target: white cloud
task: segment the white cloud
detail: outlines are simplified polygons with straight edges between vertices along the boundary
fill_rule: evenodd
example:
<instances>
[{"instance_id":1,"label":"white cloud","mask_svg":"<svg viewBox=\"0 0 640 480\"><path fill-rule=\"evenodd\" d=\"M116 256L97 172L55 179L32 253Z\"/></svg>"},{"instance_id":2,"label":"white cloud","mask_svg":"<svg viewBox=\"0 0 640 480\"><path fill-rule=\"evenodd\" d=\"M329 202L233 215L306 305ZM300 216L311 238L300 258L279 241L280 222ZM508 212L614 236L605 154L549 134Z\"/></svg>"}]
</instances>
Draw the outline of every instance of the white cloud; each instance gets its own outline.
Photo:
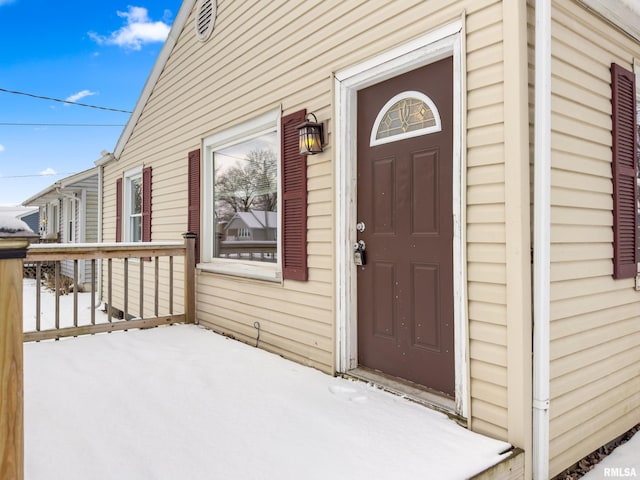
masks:
<instances>
[{"instance_id":1,"label":"white cloud","mask_svg":"<svg viewBox=\"0 0 640 480\"><path fill-rule=\"evenodd\" d=\"M49 167L44 170L40 172L39 171L39 175L46 176L52 175L56 175L58 173L52 168Z\"/></svg>"},{"instance_id":2,"label":"white cloud","mask_svg":"<svg viewBox=\"0 0 640 480\"><path fill-rule=\"evenodd\" d=\"M81 99L88 96L96 95L96 93L86 89L71 95L65 99L65 101L70 102L76 102Z\"/></svg>"},{"instance_id":3,"label":"white cloud","mask_svg":"<svg viewBox=\"0 0 640 480\"><path fill-rule=\"evenodd\" d=\"M8 5L14 3L14 0L0 0L0 6Z\"/></svg>"},{"instance_id":4,"label":"white cloud","mask_svg":"<svg viewBox=\"0 0 640 480\"><path fill-rule=\"evenodd\" d=\"M95 32L89 32L88 34L92 40L101 45L115 45L134 50L140 50L143 44L157 42L163 42L166 38L170 30L170 25L162 21L153 21L149 18L147 9L143 7L129 6L126 12L118 11L117 15L127 20L124 26L107 36L101 35Z\"/></svg>"},{"instance_id":5,"label":"white cloud","mask_svg":"<svg viewBox=\"0 0 640 480\"><path fill-rule=\"evenodd\" d=\"M6 151L5 150L5 146L1 144L0 145L0 152Z\"/></svg>"}]
</instances>

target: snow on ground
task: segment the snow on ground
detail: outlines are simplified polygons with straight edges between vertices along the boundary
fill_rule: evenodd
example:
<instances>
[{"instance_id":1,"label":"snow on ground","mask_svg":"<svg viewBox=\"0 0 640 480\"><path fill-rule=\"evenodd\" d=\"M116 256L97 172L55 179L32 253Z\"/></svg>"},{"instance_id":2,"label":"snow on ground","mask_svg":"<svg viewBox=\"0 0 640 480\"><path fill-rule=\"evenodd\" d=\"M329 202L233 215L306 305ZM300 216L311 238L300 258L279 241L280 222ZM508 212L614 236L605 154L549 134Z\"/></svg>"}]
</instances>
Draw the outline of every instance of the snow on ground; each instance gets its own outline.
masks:
<instances>
[{"instance_id":1,"label":"snow on ground","mask_svg":"<svg viewBox=\"0 0 640 480\"><path fill-rule=\"evenodd\" d=\"M640 477L640 436L637 432L629 441L619 446L599 463L595 465L593 469L583 476L582 480L622 479L625 478L636 478Z\"/></svg>"},{"instance_id":2,"label":"snow on ground","mask_svg":"<svg viewBox=\"0 0 640 480\"><path fill-rule=\"evenodd\" d=\"M23 331L26 332L36 331L36 281L33 279L23 279ZM55 329L55 294L53 290L43 286L41 289L41 330ZM69 327L73 326L74 297L73 292L59 297L60 307L60 327ZM78 293L78 325L87 325L91 324L91 292ZM108 321L105 313L97 309L95 319L96 323L105 323ZM96 306L100 304L96 299Z\"/></svg>"},{"instance_id":3,"label":"snow on ground","mask_svg":"<svg viewBox=\"0 0 640 480\"><path fill-rule=\"evenodd\" d=\"M363 383L333 377L193 325L172 326L25 344L25 478L30 480L185 479L306 479L464 479L504 459L508 444L471 433L443 415Z\"/></svg>"}]
</instances>

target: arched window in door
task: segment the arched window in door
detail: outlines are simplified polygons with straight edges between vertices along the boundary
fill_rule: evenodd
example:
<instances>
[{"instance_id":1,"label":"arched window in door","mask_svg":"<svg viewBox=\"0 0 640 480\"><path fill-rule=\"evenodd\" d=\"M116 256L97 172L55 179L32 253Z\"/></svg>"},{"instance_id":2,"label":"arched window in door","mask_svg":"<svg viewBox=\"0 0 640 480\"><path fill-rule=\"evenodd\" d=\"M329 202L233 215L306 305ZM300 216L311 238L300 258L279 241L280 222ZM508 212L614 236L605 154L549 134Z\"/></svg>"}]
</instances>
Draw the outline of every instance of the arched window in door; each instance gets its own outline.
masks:
<instances>
[{"instance_id":1,"label":"arched window in door","mask_svg":"<svg viewBox=\"0 0 640 480\"><path fill-rule=\"evenodd\" d=\"M378 145L441 131L441 119L435 103L425 94L415 91L405 91L391 98L382 108L377 116L372 129L370 141L370 146Z\"/></svg>"}]
</instances>

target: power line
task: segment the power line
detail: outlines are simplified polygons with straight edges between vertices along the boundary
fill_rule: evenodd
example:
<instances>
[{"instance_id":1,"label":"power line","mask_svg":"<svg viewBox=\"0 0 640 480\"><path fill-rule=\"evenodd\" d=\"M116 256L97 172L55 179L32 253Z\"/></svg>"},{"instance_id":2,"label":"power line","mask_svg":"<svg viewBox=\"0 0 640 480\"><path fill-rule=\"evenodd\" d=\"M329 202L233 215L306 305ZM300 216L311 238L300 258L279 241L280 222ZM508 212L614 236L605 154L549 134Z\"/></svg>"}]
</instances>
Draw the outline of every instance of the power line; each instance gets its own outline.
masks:
<instances>
[{"instance_id":1,"label":"power line","mask_svg":"<svg viewBox=\"0 0 640 480\"><path fill-rule=\"evenodd\" d=\"M0 179L4 179L27 178L35 177L60 176L65 176L74 174L76 172L71 172L69 173L48 173L34 174L20 175L16 175L8 176L0 175Z\"/></svg>"},{"instance_id":2,"label":"power line","mask_svg":"<svg viewBox=\"0 0 640 480\"><path fill-rule=\"evenodd\" d=\"M0 92L3 92L17 95L21 95L39 99L47 100L52 101L91 108L110 111L125 113L133 113L131 111L99 106L65 100L49 97L32 94L18 91L14 91L0 88Z\"/></svg>"},{"instance_id":3,"label":"power line","mask_svg":"<svg viewBox=\"0 0 640 480\"><path fill-rule=\"evenodd\" d=\"M55 123L18 123L4 122L0 122L0 126L41 126L64 127L122 127L126 124L77 124Z\"/></svg>"}]
</instances>

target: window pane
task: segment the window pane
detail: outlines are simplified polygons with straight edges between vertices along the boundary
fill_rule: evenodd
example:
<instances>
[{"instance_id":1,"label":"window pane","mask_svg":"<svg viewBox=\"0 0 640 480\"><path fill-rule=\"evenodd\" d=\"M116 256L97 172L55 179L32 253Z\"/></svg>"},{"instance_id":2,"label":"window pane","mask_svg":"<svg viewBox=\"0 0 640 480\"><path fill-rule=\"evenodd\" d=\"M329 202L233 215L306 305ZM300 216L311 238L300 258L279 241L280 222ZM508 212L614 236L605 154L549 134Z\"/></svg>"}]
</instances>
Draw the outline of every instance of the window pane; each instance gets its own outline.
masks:
<instances>
[{"instance_id":1,"label":"window pane","mask_svg":"<svg viewBox=\"0 0 640 480\"><path fill-rule=\"evenodd\" d=\"M131 186L130 190L131 196L131 214L140 214L142 211L142 180L141 176L137 176L131 179Z\"/></svg>"},{"instance_id":2,"label":"window pane","mask_svg":"<svg viewBox=\"0 0 640 480\"><path fill-rule=\"evenodd\" d=\"M135 242L142 242L142 219L140 215L130 217L130 227L131 237L128 241Z\"/></svg>"},{"instance_id":3,"label":"window pane","mask_svg":"<svg viewBox=\"0 0 640 480\"><path fill-rule=\"evenodd\" d=\"M216 232L214 248L214 256L219 257L268 262L275 262L277 258L277 160L277 136L276 131L214 151L214 203Z\"/></svg>"}]
</instances>

